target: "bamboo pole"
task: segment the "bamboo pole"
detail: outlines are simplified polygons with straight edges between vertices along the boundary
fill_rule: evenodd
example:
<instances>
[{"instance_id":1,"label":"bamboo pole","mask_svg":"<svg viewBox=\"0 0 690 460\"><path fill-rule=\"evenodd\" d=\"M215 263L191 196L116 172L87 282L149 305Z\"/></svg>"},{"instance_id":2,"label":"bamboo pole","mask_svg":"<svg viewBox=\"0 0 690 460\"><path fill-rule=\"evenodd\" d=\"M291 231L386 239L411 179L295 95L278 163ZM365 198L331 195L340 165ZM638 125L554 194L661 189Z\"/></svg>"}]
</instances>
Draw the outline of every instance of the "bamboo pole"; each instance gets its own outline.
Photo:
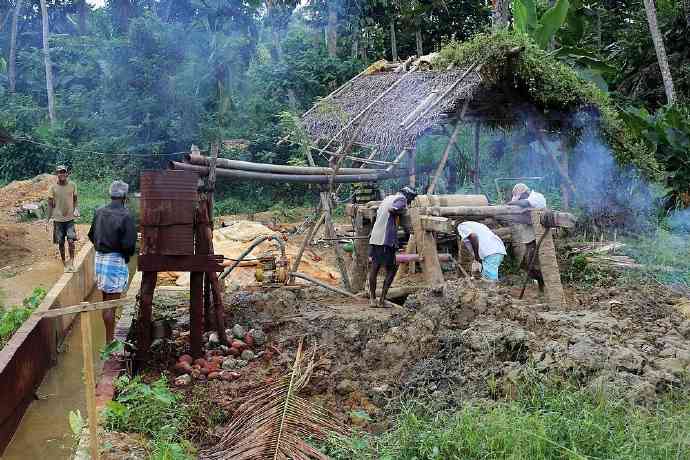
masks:
<instances>
[{"instance_id":1,"label":"bamboo pole","mask_svg":"<svg viewBox=\"0 0 690 460\"><path fill-rule=\"evenodd\" d=\"M89 441L92 460L96 460L100 459L98 436L98 413L96 408L95 379L94 362L93 364L94 354L92 339L92 328L90 312L85 311L80 314L84 375L89 428Z\"/></svg>"},{"instance_id":2,"label":"bamboo pole","mask_svg":"<svg viewBox=\"0 0 690 460\"><path fill-rule=\"evenodd\" d=\"M322 212L318 220L315 220L310 227L305 238L300 247L293 264L291 272L296 272L297 272L303 255L304 251L309 244L317 230L325 218L325 213ZM292 284L294 281L294 277L291 273L288 284Z\"/></svg>"},{"instance_id":3,"label":"bamboo pole","mask_svg":"<svg viewBox=\"0 0 690 460\"><path fill-rule=\"evenodd\" d=\"M282 174L264 173L218 168L216 172L217 177L226 177L247 180L254 180L272 182L280 182L284 183L289 182L327 184L330 180L330 176L324 175L304 175ZM359 174L357 175L339 175L335 177L334 182L339 183L373 182L393 178L397 176L394 174ZM171 169L193 171L198 173L202 176L207 176L209 168L204 166L194 165L175 161L171 161L169 165Z\"/></svg>"},{"instance_id":4,"label":"bamboo pole","mask_svg":"<svg viewBox=\"0 0 690 460\"><path fill-rule=\"evenodd\" d=\"M442 158L434 174L431 182L427 190L426 194L433 194L435 188L439 177L444 169L449 156L449 154L453 146L455 146L456 139L460 131L462 123L458 121L446 147L445 147Z\"/></svg>"},{"instance_id":5,"label":"bamboo pole","mask_svg":"<svg viewBox=\"0 0 690 460\"><path fill-rule=\"evenodd\" d=\"M306 166L294 166L270 164L265 164L221 158L217 160L217 167L221 169L231 169L256 172L282 174L317 175L327 175L332 174L333 169L328 167ZM381 174L386 172L382 169L342 168L341 167L338 174ZM210 166L213 159L202 155L197 155L191 154L185 156L185 160L194 165L206 166Z\"/></svg>"}]
</instances>

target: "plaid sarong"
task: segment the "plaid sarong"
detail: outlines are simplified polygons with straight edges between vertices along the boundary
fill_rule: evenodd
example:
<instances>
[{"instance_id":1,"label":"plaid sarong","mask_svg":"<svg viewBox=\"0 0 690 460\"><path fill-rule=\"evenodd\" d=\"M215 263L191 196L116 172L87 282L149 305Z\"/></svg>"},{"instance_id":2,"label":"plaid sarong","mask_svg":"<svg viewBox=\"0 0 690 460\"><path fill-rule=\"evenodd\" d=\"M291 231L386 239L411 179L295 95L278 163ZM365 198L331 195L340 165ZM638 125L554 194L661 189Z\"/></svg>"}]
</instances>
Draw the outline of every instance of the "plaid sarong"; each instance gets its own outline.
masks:
<instances>
[{"instance_id":1,"label":"plaid sarong","mask_svg":"<svg viewBox=\"0 0 690 460\"><path fill-rule=\"evenodd\" d=\"M95 257L95 270L97 286L100 291L110 294L124 292L127 285L129 276L128 267L122 255L116 252L112 253L106 253L96 252Z\"/></svg>"}]
</instances>

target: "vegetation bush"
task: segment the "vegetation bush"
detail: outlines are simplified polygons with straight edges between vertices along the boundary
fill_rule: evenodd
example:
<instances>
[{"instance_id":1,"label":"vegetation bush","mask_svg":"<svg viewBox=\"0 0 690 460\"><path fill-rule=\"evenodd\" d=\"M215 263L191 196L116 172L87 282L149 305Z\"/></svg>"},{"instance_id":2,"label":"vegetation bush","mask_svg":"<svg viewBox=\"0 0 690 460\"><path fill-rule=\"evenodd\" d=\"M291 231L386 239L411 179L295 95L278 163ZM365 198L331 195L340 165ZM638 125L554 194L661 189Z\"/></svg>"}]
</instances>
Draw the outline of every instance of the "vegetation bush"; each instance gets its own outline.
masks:
<instances>
[{"instance_id":1,"label":"vegetation bush","mask_svg":"<svg viewBox=\"0 0 690 460\"><path fill-rule=\"evenodd\" d=\"M29 317L34 310L40 305L47 292L44 288L35 288L30 296L23 299L21 306L12 306L8 308L0 306L0 350L4 347L13 335Z\"/></svg>"},{"instance_id":2,"label":"vegetation bush","mask_svg":"<svg viewBox=\"0 0 690 460\"><path fill-rule=\"evenodd\" d=\"M144 433L151 441L151 458L174 460L190 459L192 452L191 445L181 438L181 434L190 422L190 417L186 406L182 403L180 395L172 393L167 385L167 380L162 377L150 384L143 383L141 376L131 379L125 376L119 378L116 382L117 397L112 401L108 402L103 412L106 429L113 431Z\"/></svg>"},{"instance_id":3,"label":"vegetation bush","mask_svg":"<svg viewBox=\"0 0 690 460\"><path fill-rule=\"evenodd\" d=\"M690 399L687 394L672 394L653 407L644 408L623 400L568 385L542 384L530 383L520 389L516 400L495 402L474 401L465 403L457 412L431 414L423 403L409 404L397 419L392 431L376 436L359 435L345 442L332 441L327 452L336 459L424 460L439 459L585 459L654 459L687 458L690 454L690 432L687 427L690 414Z\"/></svg>"}]
</instances>

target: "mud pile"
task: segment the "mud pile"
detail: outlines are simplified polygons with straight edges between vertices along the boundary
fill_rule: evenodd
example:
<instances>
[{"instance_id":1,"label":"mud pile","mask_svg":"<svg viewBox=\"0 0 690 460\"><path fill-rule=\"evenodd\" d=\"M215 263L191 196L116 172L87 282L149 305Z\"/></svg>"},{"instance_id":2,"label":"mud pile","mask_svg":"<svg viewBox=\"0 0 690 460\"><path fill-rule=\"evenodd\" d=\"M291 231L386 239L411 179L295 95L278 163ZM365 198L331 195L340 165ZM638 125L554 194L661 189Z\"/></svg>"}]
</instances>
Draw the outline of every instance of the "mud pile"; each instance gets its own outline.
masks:
<instances>
[{"instance_id":1,"label":"mud pile","mask_svg":"<svg viewBox=\"0 0 690 460\"><path fill-rule=\"evenodd\" d=\"M509 396L516 382L526 375L556 373L642 403L653 401L657 395L674 385L683 385L690 363L690 321L673 307L677 299L667 291L647 292L642 289L602 289L583 297L574 308L554 309L545 304L530 304L514 299L507 288L476 288L461 280L449 282L441 289L424 291L408 298L403 309L370 309L363 305L338 305L343 299L327 299L318 291L307 289L295 292L283 290L264 293L238 294L231 300L235 320L255 322L269 332L269 338L283 349L290 349L300 336L321 346L323 360L310 388L314 396L321 395L335 407L363 407L373 417L384 411L390 402L403 397L426 397L443 407L452 407L467 398Z\"/></svg>"}]
</instances>

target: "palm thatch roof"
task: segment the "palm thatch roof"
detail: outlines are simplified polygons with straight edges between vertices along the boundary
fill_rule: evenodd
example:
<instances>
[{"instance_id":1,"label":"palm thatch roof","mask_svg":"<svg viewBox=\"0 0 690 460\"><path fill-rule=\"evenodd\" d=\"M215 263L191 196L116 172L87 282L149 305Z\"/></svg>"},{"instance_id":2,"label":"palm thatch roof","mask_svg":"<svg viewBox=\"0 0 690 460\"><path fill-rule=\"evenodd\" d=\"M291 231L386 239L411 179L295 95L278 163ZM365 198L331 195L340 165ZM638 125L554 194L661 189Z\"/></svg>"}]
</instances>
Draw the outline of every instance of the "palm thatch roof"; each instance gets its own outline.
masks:
<instances>
[{"instance_id":1,"label":"palm thatch roof","mask_svg":"<svg viewBox=\"0 0 690 460\"><path fill-rule=\"evenodd\" d=\"M417 138L426 130L444 121L447 113L457 111L463 100L470 99L482 81L479 73L463 69L447 71L421 71L366 73L351 80L338 90L332 97L321 102L303 118L304 127L313 138L328 140L337 136L336 141L342 142L351 139L360 144L374 146L381 152L397 151L414 148ZM348 126L351 121L380 96L378 101L356 122ZM437 104L432 106L437 99Z\"/></svg>"},{"instance_id":2,"label":"palm thatch roof","mask_svg":"<svg viewBox=\"0 0 690 460\"><path fill-rule=\"evenodd\" d=\"M336 144L351 142L372 147L384 152L415 148L418 137L428 130L462 115L465 120L477 120L493 126L510 127L536 119L542 124L536 128L577 137L579 128L572 123L571 115L583 110L593 113L599 121L601 131L620 163L632 164L647 175L658 174L659 167L651 153L640 149L637 141L628 130L608 94L580 76L577 71L538 47L526 36L506 31L490 34L481 34L467 42L449 44L426 61L425 69L410 71L403 65L379 63L346 83L333 93L320 101L302 117L302 126L314 141L334 140Z\"/></svg>"}]
</instances>

